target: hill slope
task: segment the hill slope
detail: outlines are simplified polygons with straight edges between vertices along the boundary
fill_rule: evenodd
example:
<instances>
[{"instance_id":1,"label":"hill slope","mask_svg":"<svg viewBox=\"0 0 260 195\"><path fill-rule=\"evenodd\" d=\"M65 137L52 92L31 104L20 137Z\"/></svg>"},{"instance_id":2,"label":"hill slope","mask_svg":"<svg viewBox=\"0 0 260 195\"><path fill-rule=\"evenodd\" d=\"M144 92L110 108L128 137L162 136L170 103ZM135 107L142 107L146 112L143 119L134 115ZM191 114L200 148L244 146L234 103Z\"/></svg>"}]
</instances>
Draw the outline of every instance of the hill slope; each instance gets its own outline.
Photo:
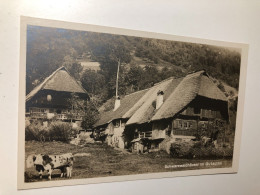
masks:
<instances>
[{"instance_id":1,"label":"hill slope","mask_svg":"<svg viewBox=\"0 0 260 195\"><path fill-rule=\"evenodd\" d=\"M125 36L91 32L87 32L32 26L28 26L27 42L26 81L26 92L29 93L35 86L59 67L64 65L92 96L98 97L100 104L114 96L115 92L115 84L118 62L120 62L119 94L124 95L132 92L150 87L155 83L172 76L177 77L183 76L188 72L204 69L213 77L238 90L238 85L240 70L240 53L231 48L222 48L208 45L188 43L164 40ZM87 70L84 71L76 58L79 58L100 63L100 71L96 72Z\"/></svg>"}]
</instances>

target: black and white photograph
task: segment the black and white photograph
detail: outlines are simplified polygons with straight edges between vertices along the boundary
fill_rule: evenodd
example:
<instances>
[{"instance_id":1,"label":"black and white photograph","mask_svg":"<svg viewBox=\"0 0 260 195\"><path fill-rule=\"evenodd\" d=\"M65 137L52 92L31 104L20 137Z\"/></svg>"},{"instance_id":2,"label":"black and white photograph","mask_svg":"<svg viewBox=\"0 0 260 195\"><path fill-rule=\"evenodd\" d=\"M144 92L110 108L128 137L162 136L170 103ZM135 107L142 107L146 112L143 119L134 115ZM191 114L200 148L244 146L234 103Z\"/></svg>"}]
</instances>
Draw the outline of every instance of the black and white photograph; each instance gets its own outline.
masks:
<instances>
[{"instance_id":1,"label":"black and white photograph","mask_svg":"<svg viewBox=\"0 0 260 195\"><path fill-rule=\"evenodd\" d=\"M21 47L21 73L19 123L19 159L19 173L20 188L40 187L84 183L92 183L181 176L220 173L231 173L237 171L240 130L241 120L237 120L240 97L240 89L242 62L242 57L246 55L246 50L243 44L229 43L171 36L127 30L79 24L75 25L55 25L59 22L26 22L22 20L21 43L25 44Z\"/></svg>"}]
</instances>

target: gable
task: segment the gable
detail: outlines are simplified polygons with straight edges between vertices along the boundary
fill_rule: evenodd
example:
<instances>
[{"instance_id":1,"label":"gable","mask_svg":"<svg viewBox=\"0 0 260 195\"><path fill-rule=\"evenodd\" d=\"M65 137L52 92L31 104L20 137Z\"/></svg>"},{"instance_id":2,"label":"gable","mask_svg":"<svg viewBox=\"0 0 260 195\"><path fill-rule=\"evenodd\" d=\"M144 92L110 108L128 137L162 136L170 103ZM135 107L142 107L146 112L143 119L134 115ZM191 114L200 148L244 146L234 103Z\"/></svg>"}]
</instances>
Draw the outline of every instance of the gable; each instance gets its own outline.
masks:
<instances>
[{"instance_id":1,"label":"gable","mask_svg":"<svg viewBox=\"0 0 260 195\"><path fill-rule=\"evenodd\" d=\"M65 67L60 67L55 71L40 84L33 89L26 97L26 101L28 101L33 97L41 90L45 89L47 90L60 91L74 93L82 93L86 94L87 93L83 87L69 74Z\"/></svg>"},{"instance_id":2,"label":"gable","mask_svg":"<svg viewBox=\"0 0 260 195\"><path fill-rule=\"evenodd\" d=\"M223 93L213 82L205 73L204 71L200 71L186 76L172 93L170 96L154 116L153 115L152 121L169 118L174 116L175 115L179 112L192 101L195 97L200 96L216 100L218 100L226 102L227 100L224 94Z\"/></svg>"},{"instance_id":3,"label":"gable","mask_svg":"<svg viewBox=\"0 0 260 195\"><path fill-rule=\"evenodd\" d=\"M223 92L222 92L210 78L205 76L201 76L200 83L200 88L198 92L198 95L212 99L220 100L225 101L227 101L227 99Z\"/></svg>"},{"instance_id":4,"label":"gable","mask_svg":"<svg viewBox=\"0 0 260 195\"><path fill-rule=\"evenodd\" d=\"M133 108L136 103L137 102L142 98L147 91L147 89L144 90L135 92L131 94L127 95L121 99L121 103L118 109L114 111L112 110L106 112L102 112L100 116L100 120L94 125L95 127L100 126L101 126L110 122L115 119L119 118L129 118L133 115L127 115L129 116L125 117L125 114L132 108Z\"/></svg>"},{"instance_id":5,"label":"gable","mask_svg":"<svg viewBox=\"0 0 260 195\"><path fill-rule=\"evenodd\" d=\"M61 69L52 77L46 82L42 89L52 90L57 91L69 92L76 93L85 93L85 90L79 85L77 81L73 78L69 74L65 69Z\"/></svg>"}]
</instances>

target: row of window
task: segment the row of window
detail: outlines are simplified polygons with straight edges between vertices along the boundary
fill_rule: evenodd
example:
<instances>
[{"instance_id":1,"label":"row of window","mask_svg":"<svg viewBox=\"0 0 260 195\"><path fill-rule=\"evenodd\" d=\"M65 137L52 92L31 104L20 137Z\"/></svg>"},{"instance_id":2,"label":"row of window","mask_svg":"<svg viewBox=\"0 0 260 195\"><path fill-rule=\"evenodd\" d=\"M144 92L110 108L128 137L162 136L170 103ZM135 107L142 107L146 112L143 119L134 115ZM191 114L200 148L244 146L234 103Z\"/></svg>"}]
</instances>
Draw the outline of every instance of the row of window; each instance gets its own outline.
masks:
<instances>
[{"instance_id":1,"label":"row of window","mask_svg":"<svg viewBox=\"0 0 260 195\"><path fill-rule=\"evenodd\" d=\"M213 118L217 117L221 117L220 114L220 112L215 110L202 109L198 107L188 107L187 109L183 111L183 114L186 115L201 115L203 117L210 118L215 117Z\"/></svg>"},{"instance_id":2,"label":"row of window","mask_svg":"<svg viewBox=\"0 0 260 195\"><path fill-rule=\"evenodd\" d=\"M194 126L194 121L182 120L174 120L172 125L174 128L183 129L192 129Z\"/></svg>"},{"instance_id":3,"label":"row of window","mask_svg":"<svg viewBox=\"0 0 260 195\"><path fill-rule=\"evenodd\" d=\"M116 128L120 127L120 120L116 120L113 124L115 128ZM123 127L125 126L125 123L121 122L121 127Z\"/></svg>"},{"instance_id":4,"label":"row of window","mask_svg":"<svg viewBox=\"0 0 260 195\"><path fill-rule=\"evenodd\" d=\"M207 127L212 126L223 127L225 123L225 122L221 120L217 120L213 122L214 121L200 121L199 120L198 125L196 121L192 120L177 120L179 119L172 121L172 125L173 129L196 129L197 127L197 125L201 128L209 128Z\"/></svg>"}]
</instances>

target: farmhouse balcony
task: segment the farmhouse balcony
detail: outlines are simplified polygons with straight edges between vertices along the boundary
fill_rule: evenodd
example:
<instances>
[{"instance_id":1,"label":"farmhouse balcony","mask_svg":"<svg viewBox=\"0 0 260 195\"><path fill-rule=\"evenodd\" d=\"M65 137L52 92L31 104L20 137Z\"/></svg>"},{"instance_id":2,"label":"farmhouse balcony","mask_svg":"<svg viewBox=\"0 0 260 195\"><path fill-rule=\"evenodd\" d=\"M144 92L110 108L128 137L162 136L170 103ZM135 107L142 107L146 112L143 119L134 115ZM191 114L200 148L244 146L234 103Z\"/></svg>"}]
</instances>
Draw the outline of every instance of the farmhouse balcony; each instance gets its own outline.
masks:
<instances>
[{"instance_id":1,"label":"farmhouse balcony","mask_svg":"<svg viewBox=\"0 0 260 195\"><path fill-rule=\"evenodd\" d=\"M26 115L27 117L35 119L47 119L47 113L30 113Z\"/></svg>"},{"instance_id":2,"label":"farmhouse balcony","mask_svg":"<svg viewBox=\"0 0 260 195\"><path fill-rule=\"evenodd\" d=\"M145 132L139 132L138 135L135 136L135 140L137 138L151 138L152 136L152 131L147 131Z\"/></svg>"},{"instance_id":3,"label":"farmhouse balcony","mask_svg":"<svg viewBox=\"0 0 260 195\"><path fill-rule=\"evenodd\" d=\"M66 120L82 120L82 116L81 115L73 114L69 114L63 113L65 114L49 113L29 113L31 114L27 114L26 117L28 117L32 119L49 119Z\"/></svg>"}]
</instances>

